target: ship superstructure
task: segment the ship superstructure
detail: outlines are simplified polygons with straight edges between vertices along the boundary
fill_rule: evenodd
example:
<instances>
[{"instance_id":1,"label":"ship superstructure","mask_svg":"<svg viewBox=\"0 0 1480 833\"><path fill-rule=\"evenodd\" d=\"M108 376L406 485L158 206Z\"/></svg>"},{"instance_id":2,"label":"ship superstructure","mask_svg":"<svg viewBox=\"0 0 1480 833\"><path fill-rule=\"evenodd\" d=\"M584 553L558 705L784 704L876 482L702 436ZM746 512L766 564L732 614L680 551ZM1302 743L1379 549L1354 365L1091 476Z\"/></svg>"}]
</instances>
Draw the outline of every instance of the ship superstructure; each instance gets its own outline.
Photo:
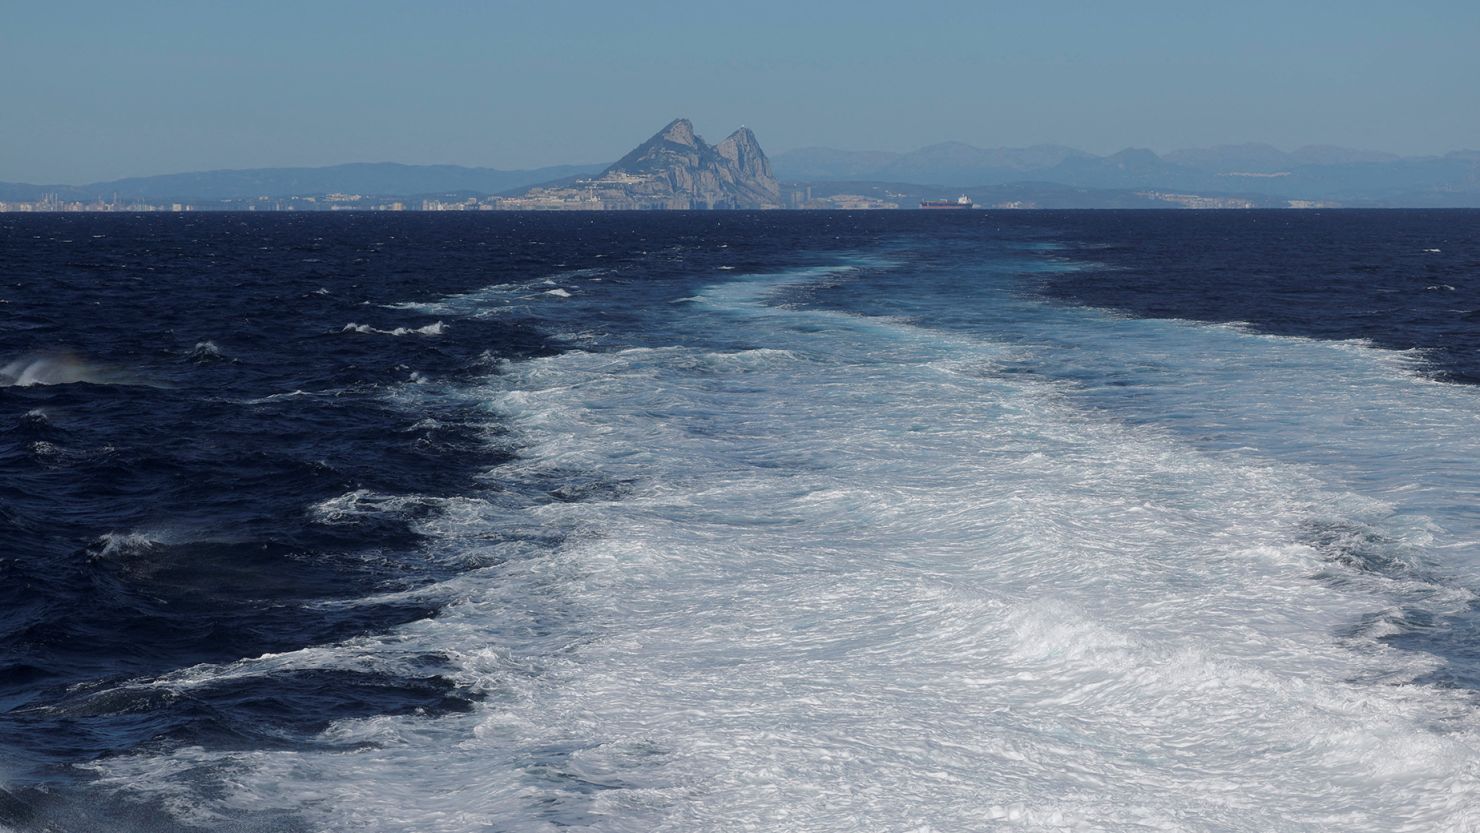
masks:
<instances>
[{"instance_id":1,"label":"ship superstructure","mask_svg":"<svg viewBox=\"0 0 1480 833\"><path fill-rule=\"evenodd\" d=\"M962 195L956 199L924 200L920 202L920 208L925 209L970 209L974 207L974 202L967 195Z\"/></svg>"}]
</instances>

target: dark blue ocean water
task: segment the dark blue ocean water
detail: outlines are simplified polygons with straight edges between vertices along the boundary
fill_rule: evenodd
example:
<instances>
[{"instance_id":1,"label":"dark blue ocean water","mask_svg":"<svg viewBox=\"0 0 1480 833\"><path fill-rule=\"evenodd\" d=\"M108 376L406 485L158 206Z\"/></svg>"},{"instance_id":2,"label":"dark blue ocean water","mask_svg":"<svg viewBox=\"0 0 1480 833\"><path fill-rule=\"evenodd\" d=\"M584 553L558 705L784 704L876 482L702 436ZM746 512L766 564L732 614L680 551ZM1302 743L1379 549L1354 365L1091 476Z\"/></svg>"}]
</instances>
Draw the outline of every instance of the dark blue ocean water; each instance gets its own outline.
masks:
<instances>
[{"instance_id":1,"label":"dark blue ocean water","mask_svg":"<svg viewBox=\"0 0 1480 833\"><path fill-rule=\"evenodd\" d=\"M1480 689L1480 470L1480 212L1461 211L450 215L5 215L0 233L0 829L166 829L318 830L735 829L801 806L788 829L856 829L871 817L891 828L1024 819L1041 827L1245 829L1279 818L1302 830L1332 824L1330 801L1371 800L1341 819L1344 829L1460 829L1477 818L1473 692ZM1265 809L1255 811L1193 786L1210 771ZM743 697L717 669L739 663L763 670ZM1236 725L1257 753L1232 753L1212 738Z\"/></svg>"}]
</instances>

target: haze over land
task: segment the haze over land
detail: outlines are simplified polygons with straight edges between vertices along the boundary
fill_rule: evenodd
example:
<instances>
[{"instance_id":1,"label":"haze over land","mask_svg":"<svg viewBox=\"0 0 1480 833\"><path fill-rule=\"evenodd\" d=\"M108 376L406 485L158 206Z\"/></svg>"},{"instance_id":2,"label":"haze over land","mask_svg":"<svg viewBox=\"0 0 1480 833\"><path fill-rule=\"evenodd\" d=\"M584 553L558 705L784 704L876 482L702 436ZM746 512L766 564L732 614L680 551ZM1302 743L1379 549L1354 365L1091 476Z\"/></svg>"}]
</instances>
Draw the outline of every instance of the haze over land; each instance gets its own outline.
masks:
<instances>
[{"instance_id":1,"label":"haze over land","mask_svg":"<svg viewBox=\"0 0 1480 833\"><path fill-rule=\"evenodd\" d=\"M1184 149L1162 154L1134 147L1103 156L1061 145L983 148L952 140L904 153L810 147L766 156L755 133L744 127L714 147L705 143L688 120L680 118L612 164L568 164L522 171L452 165L419 166L394 163L350 163L323 167L207 171L106 181L75 186L0 182L0 203L45 200L102 205L169 203L212 208L282 207L278 201L299 199L298 208L380 206L384 200L419 200L412 207L462 207L492 204L504 208L911 208L918 199L960 191L987 207L1032 208L1200 207L1204 208L1358 206L1411 207L1480 207L1480 151L1460 150L1437 156L1403 157L1393 153L1328 146L1307 146L1290 151L1255 143ZM628 179L660 173L664 175L641 187Z\"/></svg>"}]
</instances>

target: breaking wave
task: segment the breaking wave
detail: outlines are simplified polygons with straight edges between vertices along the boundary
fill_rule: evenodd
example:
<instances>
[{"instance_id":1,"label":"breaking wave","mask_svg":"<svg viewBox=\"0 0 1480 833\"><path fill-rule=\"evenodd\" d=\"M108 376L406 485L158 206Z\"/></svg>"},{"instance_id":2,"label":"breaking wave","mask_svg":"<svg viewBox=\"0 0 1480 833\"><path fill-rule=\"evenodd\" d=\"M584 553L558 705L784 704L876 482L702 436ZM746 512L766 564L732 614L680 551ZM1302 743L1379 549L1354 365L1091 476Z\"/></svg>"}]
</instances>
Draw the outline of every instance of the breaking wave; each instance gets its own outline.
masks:
<instances>
[{"instance_id":1,"label":"breaking wave","mask_svg":"<svg viewBox=\"0 0 1480 833\"><path fill-rule=\"evenodd\" d=\"M414 335L437 336L444 334L446 328L442 321L438 321L418 328L397 327L390 330L378 329L366 324L348 323L342 328L342 332L354 332L366 334L380 334L396 336Z\"/></svg>"},{"instance_id":2,"label":"breaking wave","mask_svg":"<svg viewBox=\"0 0 1480 833\"><path fill-rule=\"evenodd\" d=\"M135 375L116 369L94 364L68 354L40 354L14 359L0 368L0 387L26 387L38 385L62 385L80 383L105 385L116 384L129 385L142 383Z\"/></svg>"}]
</instances>

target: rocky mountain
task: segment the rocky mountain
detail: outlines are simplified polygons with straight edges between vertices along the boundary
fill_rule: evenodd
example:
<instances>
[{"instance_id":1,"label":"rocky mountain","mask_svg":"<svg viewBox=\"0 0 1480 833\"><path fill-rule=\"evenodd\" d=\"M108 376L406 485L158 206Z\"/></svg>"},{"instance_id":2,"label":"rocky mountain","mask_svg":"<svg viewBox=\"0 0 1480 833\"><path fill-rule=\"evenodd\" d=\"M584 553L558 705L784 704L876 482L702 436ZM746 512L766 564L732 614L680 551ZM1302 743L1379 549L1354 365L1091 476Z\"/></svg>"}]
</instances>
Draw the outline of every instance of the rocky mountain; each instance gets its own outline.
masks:
<instances>
[{"instance_id":1,"label":"rocky mountain","mask_svg":"<svg viewBox=\"0 0 1480 833\"><path fill-rule=\"evenodd\" d=\"M592 179L581 179L530 189L521 195L503 200L503 208L640 209L749 209L782 207L780 189L767 158L752 131L744 126L716 145L710 145L695 133L690 121L682 118L675 120Z\"/></svg>"}]
</instances>

